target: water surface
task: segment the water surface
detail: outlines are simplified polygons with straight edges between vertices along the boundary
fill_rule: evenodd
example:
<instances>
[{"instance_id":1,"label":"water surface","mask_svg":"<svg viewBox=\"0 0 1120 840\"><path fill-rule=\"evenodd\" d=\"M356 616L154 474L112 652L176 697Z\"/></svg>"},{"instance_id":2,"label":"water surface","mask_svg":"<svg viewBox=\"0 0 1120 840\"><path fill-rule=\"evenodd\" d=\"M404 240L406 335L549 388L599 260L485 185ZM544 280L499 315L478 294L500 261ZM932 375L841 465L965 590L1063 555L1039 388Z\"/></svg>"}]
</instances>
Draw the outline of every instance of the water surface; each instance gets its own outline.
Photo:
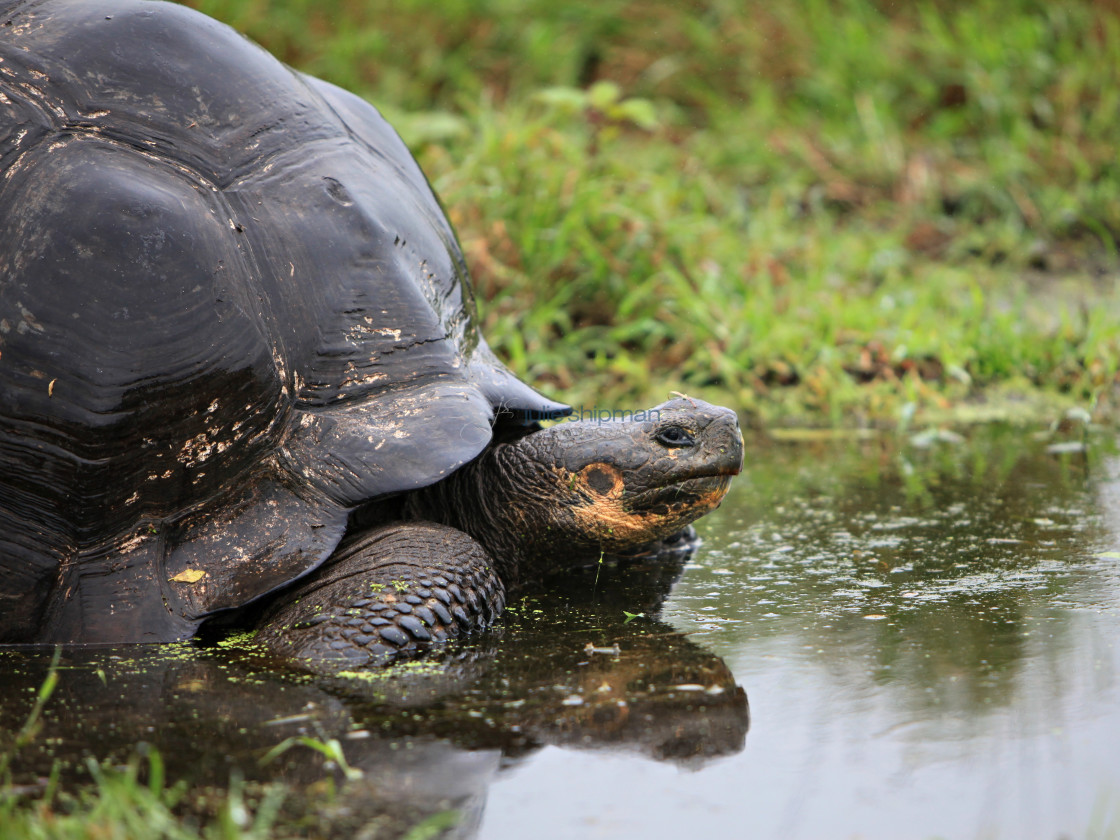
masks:
<instances>
[{"instance_id":1,"label":"water surface","mask_svg":"<svg viewBox=\"0 0 1120 840\"><path fill-rule=\"evenodd\" d=\"M451 836L488 838L678 838L686 836L805 838L1120 838L1120 467L1110 436L1066 436L984 427L962 440L950 435L788 443L748 442L747 470L719 510L700 524L705 543L686 566L649 561L587 570L514 605L499 631L449 652L437 666L411 665L384 673L326 678L284 674L273 661L235 648L182 646L64 651L59 684L36 742L17 757L16 775L30 792L57 761L69 786L82 784L86 756L126 763L140 741L159 748L172 774L190 779L197 791L242 777L253 791L279 778L289 787L284 820L336 836L404 836L419 825ZM0 735L17 729L48 666L50 651L10 650L0 654ZM300 734L338 742L352 773L307 746L294 746L262 765L270 748Z\"/></svg>"}]
</instances>

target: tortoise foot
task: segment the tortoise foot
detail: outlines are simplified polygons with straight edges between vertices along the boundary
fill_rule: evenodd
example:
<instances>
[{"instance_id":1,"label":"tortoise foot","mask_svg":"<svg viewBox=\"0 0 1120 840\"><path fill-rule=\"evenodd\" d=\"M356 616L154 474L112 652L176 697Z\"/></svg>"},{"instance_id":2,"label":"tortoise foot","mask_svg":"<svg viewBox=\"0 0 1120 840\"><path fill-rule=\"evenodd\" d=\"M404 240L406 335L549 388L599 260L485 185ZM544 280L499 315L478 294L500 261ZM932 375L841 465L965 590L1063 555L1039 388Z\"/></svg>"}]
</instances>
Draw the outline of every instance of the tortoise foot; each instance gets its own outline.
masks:
<instances>
[{"instance_id":1,"label":"tortoise foot","mask_svg":"<svg viewBox=\"0 0 1120 840\"><path fill-rule=\"evenodd\" d=\"M321 569L284 595L264 617L257 639L284 657L306 663L359 667L379 664L491 625L505 606L505 590L482 547L466 533L440 525L425 522L391 524L347 539Z\"/></svg>"}]
</instances>

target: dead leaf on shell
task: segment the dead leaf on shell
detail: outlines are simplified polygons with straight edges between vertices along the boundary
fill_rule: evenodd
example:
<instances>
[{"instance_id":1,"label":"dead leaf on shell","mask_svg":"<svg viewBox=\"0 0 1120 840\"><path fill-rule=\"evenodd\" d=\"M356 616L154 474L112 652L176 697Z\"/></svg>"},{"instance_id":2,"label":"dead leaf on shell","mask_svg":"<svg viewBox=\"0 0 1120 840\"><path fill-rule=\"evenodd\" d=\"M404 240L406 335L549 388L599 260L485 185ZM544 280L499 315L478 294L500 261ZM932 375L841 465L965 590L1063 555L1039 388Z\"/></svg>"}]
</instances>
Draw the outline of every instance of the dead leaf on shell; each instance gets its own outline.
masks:
<instances>
[{"instance_id":1,"label":"dead leaf on shell","mask_svg":"<svg viewBox=\"0 0 1120 840\"><path fill-rule=\"evenodd\" d=\"M194 583L200 580L206 575L205 571L193 569L186 569L169 579L173 582Z\"/></svg>"}]
</instances>

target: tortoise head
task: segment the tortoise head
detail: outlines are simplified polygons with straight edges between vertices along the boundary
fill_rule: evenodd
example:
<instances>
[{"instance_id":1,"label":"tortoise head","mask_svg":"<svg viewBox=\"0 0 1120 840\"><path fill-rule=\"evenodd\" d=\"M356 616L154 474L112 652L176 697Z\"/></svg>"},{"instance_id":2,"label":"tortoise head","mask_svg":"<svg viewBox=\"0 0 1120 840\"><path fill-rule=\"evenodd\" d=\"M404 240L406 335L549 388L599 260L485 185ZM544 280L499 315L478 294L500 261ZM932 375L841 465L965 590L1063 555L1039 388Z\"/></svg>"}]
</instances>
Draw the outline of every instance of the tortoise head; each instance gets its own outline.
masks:
<instances>
[{"instance_id":1,"label":"tortoise head","mask_svg":"<svg viewBox=\"0 0 1120 840\"><path fill-rule=\"evenodd\" d=\"M581 420L564 423L523 438L518 444L550 478L554 488L555 522L570 540L607 552L625 550L672 535L719 505L743 462L743 441L734 411L683 397L645 411L595 412Z\"/></svg>"},{"instance_id":2,"label":"tortoise head","mask_svg":"<svg viewBox=\"0 0 1120 840\"><path fill-rule=\"evenodd\" d=\"M595 561L601 554L625 552L674 534L719 505L743 463L743 443L735 412L685 397L642 411L579 413L573 420L497 443L447 480L417 493L410 501L409 518L434 519L467 531L486 546L506 584Z\"/></svg>"}]
</instances>

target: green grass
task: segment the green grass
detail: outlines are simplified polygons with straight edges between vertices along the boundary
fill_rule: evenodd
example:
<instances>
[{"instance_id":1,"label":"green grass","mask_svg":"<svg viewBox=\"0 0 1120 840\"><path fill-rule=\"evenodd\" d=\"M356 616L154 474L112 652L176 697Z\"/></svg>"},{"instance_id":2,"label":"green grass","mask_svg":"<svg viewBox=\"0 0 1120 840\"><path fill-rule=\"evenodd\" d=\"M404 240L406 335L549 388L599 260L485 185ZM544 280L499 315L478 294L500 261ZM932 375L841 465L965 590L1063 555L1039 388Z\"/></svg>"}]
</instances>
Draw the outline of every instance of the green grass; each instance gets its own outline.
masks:
<instances>
[{"instance_id":1,"label":"green grass","mask_svg":"<svg viewBox=\"0 0 1120 840\"><path fill-rule=\"evenodd\" d=\"M281 834L273 832L285 791L278 785L266 788L254 810L247 807L243 794L244 785L235 778L221 795L216 814L207 821L183 817L177 809L187 790L184 784L166 785L163 777L162 760L156 750L140 750L124 768L105 767L90 759L87 765L92 784L74 794L59 791L53 778L43 796L33 798L18 797L8 788L0 785L0 822L5 839L20 840L259 840L281 836L298 836L294 833Z\"/></svg>"},{"instance_id":2,"label":"green grass","mask_svg":"<svg viewBox=\"0 0 1120 840\"><path fill-rule=\"evenodd\" d=\"M604 405L649 403L676 389L727 402L769 425L892 424L913 405L922 416L959 419L998 403L1003 414L1052 413L1074 404L1111 419L1120 346L1117 239L1120 234L1120 17L1104 2L924 2L880 7L865 0L679 2L461 0L451 2L196 0L191 4L228 21L296 66L357 91L379 105L409 141L448 209L472 268L490 341L520 374L568 401Z\"/></svg>"},{"instance_id":3,"label":"green grass","mask_svg":"<svg viewBox=\"0 0 1120 840\"><path fill-rule=\"evenodd\" d=\"M294 750L297 781L290 773L249 779L244 768L231 763L228 776L222 783L170 778L159 749L147 743L123 744L125 757L116 762L56 755L45 778L34 775L35 756L53 755L52 745L62 743L53 716L69 702L55 696L60 683L75 676L71 666L58 667L62 649L57 647L48 672L13 732L0 721L0 839L5 840L282 840L289 838L363 837L408 840L433 840L458 826L463 817L457 810L424 808L404 799L396 807L388 794L373 813L369 801L373 789L362 771L349 763L338 739L303 735L283 739L257 756L257 766L268 766ZM323 761L307 760L316 753Z\"/></svg>"},{"instance_id":4,"label":"green grass","mask_svg":"<svg viewBox=\"0 0 1120 840\"><path fill-rule=\"evenodd\" d=\"M266 785L259 793L254 814L246 805L244 783L234 775L209 821L202 825L198 819L185 819L177 809L188 793L185 783L166 784L163 761L158 751L139 743L125 767L105 766L90 758L85 762L90 784L71 793L60 784L60 764L56 761L49 777L34 786L15 785L10 769L21 753L39 737L44 713L59 682L61 648L56 648L46 679L40 687L33 704L18 731L10 734L0 730L0 835L6 840L193 840L263 840L269 837L286 791L279 785Z\"/></svg>"}]
</instances>

